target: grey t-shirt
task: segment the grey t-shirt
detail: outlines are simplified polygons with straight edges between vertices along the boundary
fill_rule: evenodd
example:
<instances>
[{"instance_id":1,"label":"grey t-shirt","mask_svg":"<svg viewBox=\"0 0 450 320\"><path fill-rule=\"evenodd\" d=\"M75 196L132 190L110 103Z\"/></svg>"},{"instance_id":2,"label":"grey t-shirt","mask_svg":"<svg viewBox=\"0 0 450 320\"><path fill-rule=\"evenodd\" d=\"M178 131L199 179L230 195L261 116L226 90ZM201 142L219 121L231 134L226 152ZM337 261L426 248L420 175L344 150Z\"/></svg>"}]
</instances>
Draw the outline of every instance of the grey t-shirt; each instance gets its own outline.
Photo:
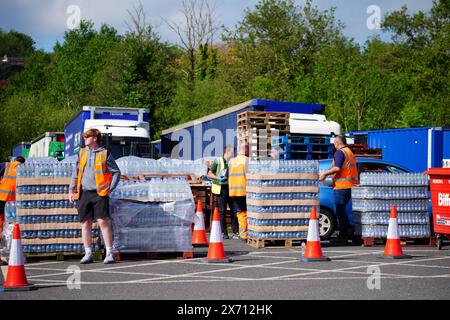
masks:
<instances>
[{"instance_id":1,"label":"grey t-shirt","mask_svg":"<svg viewBox=\"0 0 450 320\"><path fill-rule=\"evenodd\" d=\"M92 151L87 147L87 157L86 166L85 166L81 184L83 190L90 191L96 190L95 175L95 160L96 154L100 152L106 150L100 146L98 149ZM110 189L112 191L116 188L120 181L121 172L114 159L110 153L108 153L107 162L106 161L108 171L111 173L112 179ZM72 194L74 189L77 178L77 172L79 163L79 159L76 167L77 168L73 173L71 182L69 190Z\"/></svg>"}]
</instances>

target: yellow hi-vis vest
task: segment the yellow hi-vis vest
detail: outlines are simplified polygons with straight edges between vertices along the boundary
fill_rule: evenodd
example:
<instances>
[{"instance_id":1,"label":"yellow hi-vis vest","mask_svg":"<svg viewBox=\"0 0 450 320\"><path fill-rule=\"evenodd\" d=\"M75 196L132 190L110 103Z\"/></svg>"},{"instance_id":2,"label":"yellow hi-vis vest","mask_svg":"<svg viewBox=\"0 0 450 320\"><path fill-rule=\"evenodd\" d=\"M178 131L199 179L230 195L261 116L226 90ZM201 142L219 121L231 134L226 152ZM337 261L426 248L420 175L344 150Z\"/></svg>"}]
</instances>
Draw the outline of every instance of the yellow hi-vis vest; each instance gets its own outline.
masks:
<instances>
[{"instance_id":1,"label":"yellow hi-vis vest","mask_svg":"<svg viewBox=\"0 0 450 320\"><path fill-rule=\"evenodd\" d=\"M96 153L95 163L94 165L97 194L102 197L107 196L110 189L111 180L111 173L107 169L107 152L108 151L104 150ZM77 185L76 194L80 197L81 185L82 179L87 160L87 156L88 152L86 147L80 150L79 155L79 162L77 180L76 187Z\"/></svg>"},{"instance_id":2,"label":"yellow hi-vis vest","mask_svg":"<svg viewBox=\"0 0 450 320\"><path fill-rule=\"evenodd\" d=\"M344 147L340 149L344 152L345 158L342 167L340 171L334 175L334 189L350 189L354 184L359 184L357 167L356 163L356 159L352 151L348 147ZM334 167L334 159L332 165Z\"/></svg>"},{"instance_id":3,"label":"yellow hi-vis vest","mask_svg":"<svg viewBox=\"0 0 450 320\"><path fill-rule=\"evenodd\" d=\"M220 182L216 181L213 180L212 185L212 189L211 189L213 194L220 195L221 191L221 186L222 184ZM216 172L216 176L220 176L218 175L225 169L225 165L223 157L219 157L221 158L218 158L218 166Z\"/></svg>"},{"instance_id":4,"label":"yellow hi-vis vest","mask_svg":"<svg viewBox=\"0 0 450 320\"><path fill-rule=\"evenodd\" d=\"M246 166L249 158L243 155L239 155L230 161L228 167L229 176L228 180L229 190L229 196L233 197L237 197L246 196Z\"/></svg>"},{"instance_id":5,"label":"yellow hi-vis vest","mask_svg":"<svg viewBox=\"0 0 450 320\"><path fill-rule=\"evenodd\" d=\"M5 168L4 175L0 183L0 201L16 201L16 170L17 166L21 164L21 163L17 161L13 161L12 163L6 163Z\"/></svg>"}]
</instances>

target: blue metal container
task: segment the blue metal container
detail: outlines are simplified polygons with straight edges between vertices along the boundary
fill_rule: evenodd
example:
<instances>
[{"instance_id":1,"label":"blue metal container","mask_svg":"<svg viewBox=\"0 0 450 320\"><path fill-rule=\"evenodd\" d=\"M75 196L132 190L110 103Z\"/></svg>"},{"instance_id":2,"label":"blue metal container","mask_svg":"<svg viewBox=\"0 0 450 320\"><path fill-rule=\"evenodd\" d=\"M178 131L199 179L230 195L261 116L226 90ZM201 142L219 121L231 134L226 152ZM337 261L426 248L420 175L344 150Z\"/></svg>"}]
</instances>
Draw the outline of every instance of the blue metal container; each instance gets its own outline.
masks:
<instances>
[{"instance_id":1,"label":"blue metal container","mask_svg":"<svg viewBox=\"0 0 450 320\"><path fill-rule=\"evenodd\" d=\"M432 167L442 167L442 159L450 159L450 127L419 127L415 128L404 128L381 130L358 131L350 132L349 135L355 137L355 143L366 143L369 148L382 148L382 159L388 161L404 166L414 172L422 172Z\"/></svg>"},{"instance_id":2,"label":"blue metal container","mask_svg":"<svg viewBox=\"0 0 450 320\"><path fill-rule=\"evenodd\" d=\"M162 156L193 160L208 156L216 157L222 155L224 147L228 144L237 147L237 118L238 114L248 111L285 112L294 113L317 114L324 114L324 105L265 100L251 100L221 111L181 125L162 131L161 144L161 152ZM217 136L222 139L216 141Z\"/></svg>"}]
</instances>

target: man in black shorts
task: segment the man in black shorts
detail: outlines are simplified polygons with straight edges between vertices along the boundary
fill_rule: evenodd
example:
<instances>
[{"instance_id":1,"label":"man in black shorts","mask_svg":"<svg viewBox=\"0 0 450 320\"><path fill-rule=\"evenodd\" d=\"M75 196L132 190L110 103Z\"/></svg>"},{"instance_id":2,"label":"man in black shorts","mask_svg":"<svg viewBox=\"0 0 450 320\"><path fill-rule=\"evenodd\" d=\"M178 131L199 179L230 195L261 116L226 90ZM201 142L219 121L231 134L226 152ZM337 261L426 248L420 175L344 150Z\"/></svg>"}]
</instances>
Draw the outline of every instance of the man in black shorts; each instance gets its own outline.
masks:
<instances>
[{"instance_id":1,"label":"man in black shorts","mask_svg":"<svg viewBox=\"0 0 450 320\"><path fill-rule=\"evenodd\" d=\"M85 148L80 149L77 166L77 170L73 172L69 198L72 203L77 195L79 200L78 207L78 212L80 220L82 224L82 236L85 249L85 255L80 262L82 264L93 263L92 250L92 228L93 220L97 222L101 229L106 248L106 255L104 264L115 263L112 253L112 235L111 220L109 214L109 195L117 186L120 180L120 170L111 154L105 149L98 146L101 139L101 134L99 130L95 129L90 129L83 134L85 142Z\"/></svg>"}]
</instances>

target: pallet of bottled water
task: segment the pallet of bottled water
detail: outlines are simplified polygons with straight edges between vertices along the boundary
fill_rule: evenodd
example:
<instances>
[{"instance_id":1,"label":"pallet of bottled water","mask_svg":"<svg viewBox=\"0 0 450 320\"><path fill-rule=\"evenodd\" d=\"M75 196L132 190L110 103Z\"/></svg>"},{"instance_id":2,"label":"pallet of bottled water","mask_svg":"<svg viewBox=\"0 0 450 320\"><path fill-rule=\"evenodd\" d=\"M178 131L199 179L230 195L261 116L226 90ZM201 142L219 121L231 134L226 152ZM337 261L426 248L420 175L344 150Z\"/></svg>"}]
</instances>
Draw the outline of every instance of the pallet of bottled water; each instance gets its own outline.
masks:
<instances>
[{"instance_id":1,"label":"pallet of bottled water","mask_svg":"<svg viewBox=\"0 0 450 320\"><path fill-rule=\"evenodd\" d=\"M247 184L247 209L249 237L253 239L305 239L307 235L309 217L312 207L319 205L319 197L318 174L319 166L318 161L304 160L285 160L281 161L269 160L251 160L248 165Z\"/></svg>"},{"instance_id":2,"label":"pallet of bottled water","mask_svg":"<svg viewBox=\"0 0 450 320\"><path fill-rule=\"evenodd\" d=\"M191 225L195 214L195 206L191 190L188 181L183 178L153 178L149 181L121 181L119 185L111 195L111 215L113 223L114 241L114 247L117 252L185 252L193 250Z\"/></svg>"},{"instance_id":3,"label":"pallet of bottled water","mask_svg":"<svg viewBox=\"0 0 450 320\"><path fill-rule=\"evenodd\" d=\"M119 158L116 162L121 171L122 175L127 176L134 177L145 174L171 174L190 175L197 178L207 174L206 158L203 158L195 160L185 160L165 158L157 159L159 160L141 158L133 156Z\"/></svg>"},{"instance_id":4,"label":"pallet of bottled water","mask_svg":"<svg viewBox=\"0 0 450 320\"><path fill-rule=\"evenodd\" d=\"M360 185L352 187L352 204L353 216L355 224L355 234L363 237L378 238L386 238L389 223L390 211L393 205L396 204L399 228L399 236L406 238L419 238L430 237L431 233L429 213L428 176L418 173L362 173L360 176Z\"/></svg>"},{"instance_id":5,"label":"pallet of bottled water","mask_svg":"<svg viewBox=\"0 0 450 320\"><path fill-rule=\"evenodd\" d=\"M69 202L69 185L75 164L68 162L59 162L54 158L30 159L18 167L17 172L16 202L8 203L7 218L10 223L16 222L20 223L23 250L26 254L45 253L80 253L84 250L81 232L81 226L76 208L77 202L73 203ZM100 250L100 236L98 226L94 224L92 233L94 250Z\"/></svg>"}]
</instances>

